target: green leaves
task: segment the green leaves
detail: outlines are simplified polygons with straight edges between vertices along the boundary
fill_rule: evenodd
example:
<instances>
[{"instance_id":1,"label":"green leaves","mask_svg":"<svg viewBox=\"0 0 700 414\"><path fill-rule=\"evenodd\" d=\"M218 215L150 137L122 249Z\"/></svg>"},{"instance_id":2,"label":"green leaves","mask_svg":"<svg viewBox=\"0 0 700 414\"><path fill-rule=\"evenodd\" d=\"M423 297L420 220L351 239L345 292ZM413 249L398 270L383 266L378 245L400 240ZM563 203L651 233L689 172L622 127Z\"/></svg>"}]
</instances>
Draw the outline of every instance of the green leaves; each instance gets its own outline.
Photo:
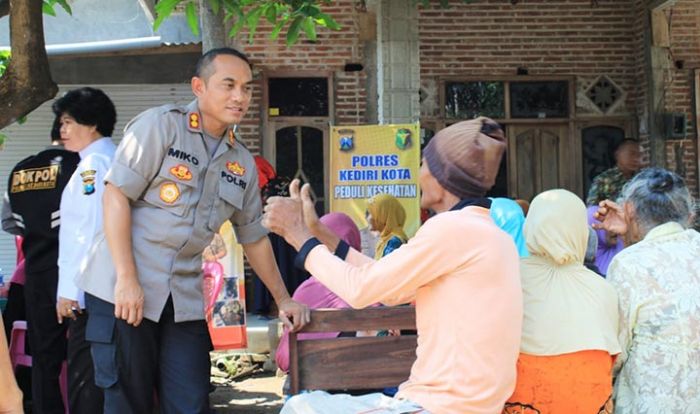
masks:
<instances>
[{"instance_id":1,"label":"green leaves","mask_svg":"<svg viewBox=\"0 0 700 414\"><path fill-rule=\"evenodd\" d=\"M289 46L296 43L298 39L302 23L306 19L302 16L297 16L291 24L287 33L286 40L287 46Z\"/></svg>"},{"instance_id":2,"label":"green leaves","mask_svg":"<svg viewBox=\"0 0 700 414\"><path fill-rule=\"evenodd\" d=\"M44 14L50 15L56 17L56 12L54 6L57 5L61 6L68 14L72 14L72 10L70 6L67 2L67 0L43 0L42 6L42 10Z\"/></svg>"},{"instance_id":3,"label":"green leaves","mask_svg":"<svg viewBox=\"0 0 700 414\"><path fill-rule=\"evenodd\" d=\"M181 3L184 0L160 0L155 6L155 11L157 16L154 22L154 31L157 31L160 26L164 20L170 16L175 9L177 5Z\"/></svg>"},{"instance_id":4,"label":"green leaves","mask_svg":"<svg viewBox=\"0 0 700 414\"><path fill-rule=\"evenodd\" d=\"M190 29L195 36L199 36L199 20L196 8L194 3L191 0L186 6L185 13L188 25Z\"/></svg>"},{"instance_id":5,"label":"green leaves","mask_svg":"<svg viewBox=\"0 0 700 414\"><path fill-rule=\"evenodd\" d=\"M262 18L273 26L269 36L273 40L278 38L282 31L286 28L286 45L290 46L297 43L302 32L311 41L316 41L318 37L317 31L319 27L331 30L340 30L340 25L328 15L321 12L320 6L332 4L332 0L206 0L212 11L216 14L223 12L225 21L232 21L233 25L228 33L229 37L234 37L244 30L248 32L248 42L253 43ZM154 30L158 30L163 21L169 17L184 4L184 12L189 27L193 34L198 35L200 31L197 4L197 0L161 0L155 6L156 18L154 22ZM44 0L45 3L56 2L61 4L67 0Z\"/></svg>"},{"instance_id":6,"label":"green leaves","mask_svg":"<svg viewBox=\"0 0 700 414\"><path fill-rule=\"evenodd\" d=\"M6 70L10 60L10 55L11 55L9 51L0 51L0 77L3 75Z\"/></svg>"}]
</instances>

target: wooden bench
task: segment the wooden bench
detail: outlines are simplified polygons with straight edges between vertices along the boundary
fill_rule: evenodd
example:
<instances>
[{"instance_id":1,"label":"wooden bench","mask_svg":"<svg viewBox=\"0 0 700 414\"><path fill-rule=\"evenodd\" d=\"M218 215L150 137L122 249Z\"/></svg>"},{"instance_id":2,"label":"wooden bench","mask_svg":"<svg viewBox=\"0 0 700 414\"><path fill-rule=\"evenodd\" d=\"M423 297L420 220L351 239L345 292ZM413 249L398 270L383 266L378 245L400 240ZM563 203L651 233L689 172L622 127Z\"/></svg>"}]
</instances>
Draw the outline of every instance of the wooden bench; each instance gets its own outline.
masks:
<instances>
[{"instance_id":1,"label":"wooden bench","mask_svg":"<svg viewBox=\"0 0 700 414\"><path fill-rule=\"evenodd\" d=\"M291 333L289 340L290 364L288 387L284 390L294 396L301 390L373 390L397 386L408 379L411 367L416 359L416 335L369 337L339 337L327 339L299 340L297 334ZM401 307L378 307L359 310L341 309L311 310L311 321L298 333L327 332L350 332L393 329L400 330L416 330L414 307L403 306Z\"/></svg>"}]
</instances>

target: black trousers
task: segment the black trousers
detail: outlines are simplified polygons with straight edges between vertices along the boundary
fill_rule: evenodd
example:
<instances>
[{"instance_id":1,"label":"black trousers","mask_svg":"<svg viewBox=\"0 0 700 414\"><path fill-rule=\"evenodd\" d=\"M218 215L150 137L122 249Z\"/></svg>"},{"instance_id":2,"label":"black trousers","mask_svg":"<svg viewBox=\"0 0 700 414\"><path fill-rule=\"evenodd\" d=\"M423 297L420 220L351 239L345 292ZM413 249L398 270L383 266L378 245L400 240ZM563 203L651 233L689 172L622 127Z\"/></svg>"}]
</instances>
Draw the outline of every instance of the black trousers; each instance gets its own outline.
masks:
<instances>
[{"instance_id":1,"label":"black trousers","mask_svg":"<svg viewBox=\"0 0 700 414\"><path fill-rule=\"evenodd\" d=\"M66 327L57 321L56 308L56 299L58 275L58 268L53 268L41 272L27 273L24 291L25 295L27 316L28 339L32 354L32 389L33 413L40 414L61 414L65 413L59 385L59 377L62 364L66 357Z\"/></svg>"},{"instance_id":2,"label":"black trousers","mask_svg":"<svg viewBox=\"0 0 700 414\"><path fill-rule=\"evenodd\" d=\"M14 321L27 319L26 312L24 285L14 283L10 283L8 294L7 303L5 309L2 313L3 322L5 329L5 333L8 345L11 337L11 332ZM26 353L31 354L29 345L27 341Z\"/></svg>"},{"instance_id":3,"label":"black trousers","mask_svg":"<svg viewBox=\"0 0 700 414\"><path fill-rule=\"evenodd\" d=\"M93 361L90 350L90 344L85 338L86 328L89 318L84 310L75 320L68 319L68 339L67 350L68 372L68 400L71 414L100 414L103 410L103 390L95 385Z\"/></svg>"},{"instance_id":4,"label":"black trousers","mask_svg":"<svg viewBox=\"0 0 700 414\"><path fill-rule=\"evenodd\" d=\"M204 320L175 323L172 297L168 301L158 322L144 319L137 328L114 316L114 305L86 293L86 305L90 315L86 335L90 342L95 366L95 381L104 391L104 414L133 414L152 413L156 391L161 414L180 413L209 413L210 358L209 353L212 347L207 326Z\"/></svg>"}]
</instances>

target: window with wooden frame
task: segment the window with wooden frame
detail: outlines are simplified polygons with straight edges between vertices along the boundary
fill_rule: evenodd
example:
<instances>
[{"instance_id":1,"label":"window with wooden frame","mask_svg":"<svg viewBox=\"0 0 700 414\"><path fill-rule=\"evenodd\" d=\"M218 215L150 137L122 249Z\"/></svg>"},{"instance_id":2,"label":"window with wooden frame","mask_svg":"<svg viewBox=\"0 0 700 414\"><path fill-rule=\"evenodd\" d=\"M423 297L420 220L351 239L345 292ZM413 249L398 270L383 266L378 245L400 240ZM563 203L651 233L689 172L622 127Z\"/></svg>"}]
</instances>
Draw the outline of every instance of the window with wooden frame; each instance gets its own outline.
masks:
<instances>
[{"instance_id":1,"label":"window with wooden frame","mask_svg":"<svg viewBox=\"0 0 700 414\"><path fill-rule=\"evenodd\" d=\"M508 137L509 154L504 157L496 184L489 195L530 198L536 193L555 186L567 187L580 193L578 182L580 175L573 167L572 156L576 156L577 151L571 149L573 136L575 109L574 78L569 76L496 76L492 77L447 77L439 80L439 101L438 116L421 118L422 136L425 145L431 136L440 129L460 121L472 119L479 116L487 116L502 124ZM522 152L523 145L518 145L518 139L528 141L533 152L527 153ZM516 154L519 147L522 153ZM551 147L551 151L543 150Z\"/></svg>"}]
</instances>

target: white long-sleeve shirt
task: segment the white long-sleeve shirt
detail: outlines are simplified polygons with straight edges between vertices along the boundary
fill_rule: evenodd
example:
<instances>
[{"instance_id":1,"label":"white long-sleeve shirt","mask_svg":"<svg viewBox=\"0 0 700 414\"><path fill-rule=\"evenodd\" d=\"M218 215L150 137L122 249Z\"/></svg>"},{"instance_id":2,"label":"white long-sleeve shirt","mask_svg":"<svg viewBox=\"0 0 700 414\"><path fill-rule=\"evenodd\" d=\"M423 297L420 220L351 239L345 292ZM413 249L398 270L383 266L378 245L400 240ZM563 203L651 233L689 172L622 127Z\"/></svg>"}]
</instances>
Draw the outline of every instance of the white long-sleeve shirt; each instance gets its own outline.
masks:
<instances>
[{"instance_id":1,"label":"white long-sleeve shirt","mask_svg":"<svg viewBox=\"0 0 700 414\"><path fill-rule=\"evenodd\" d=\"M102 198L104 190L104 179L110 167L116 151L116 147L110 138L104 137L95 141L79 152L81 160L62 194L60 209L61 224L59 232L59 256L58 260L59 276L57 296L72 300L77 300L84 309L84 292L76 286L75 281L86 258L91 245L95 239L103 233L103 217Z\"/></svg>"}]
</instances>

